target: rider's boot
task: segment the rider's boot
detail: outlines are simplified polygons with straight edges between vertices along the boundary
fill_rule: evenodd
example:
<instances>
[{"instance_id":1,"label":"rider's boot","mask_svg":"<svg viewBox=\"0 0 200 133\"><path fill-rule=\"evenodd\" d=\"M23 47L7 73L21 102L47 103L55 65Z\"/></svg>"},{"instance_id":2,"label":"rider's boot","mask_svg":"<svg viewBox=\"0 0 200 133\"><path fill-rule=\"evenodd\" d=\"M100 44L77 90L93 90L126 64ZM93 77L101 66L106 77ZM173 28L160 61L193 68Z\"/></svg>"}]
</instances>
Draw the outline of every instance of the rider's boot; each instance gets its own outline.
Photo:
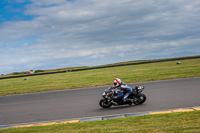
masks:
<instances>
[{"instance_id":1,"label":"rider's boot","mask_svg":"<svg viewBox=\"0 0 200 133\"><path fill-rule=\"evenodd\" d=\"M132 100L130 99L128 99L128 103L130 107L132 104Z\"/></svg>"},{"instance_id":2,"label":"rider's boot","mask_svg":"<svg viewBox=\"0 0 200 133\"><path fill-rule=\"evenodd\" d=\"M126 98L125 100L124 98L124 102L126 102L130 105L128 106L131 106L133 101L130 99Z\"/></svg>"}]
</instances>

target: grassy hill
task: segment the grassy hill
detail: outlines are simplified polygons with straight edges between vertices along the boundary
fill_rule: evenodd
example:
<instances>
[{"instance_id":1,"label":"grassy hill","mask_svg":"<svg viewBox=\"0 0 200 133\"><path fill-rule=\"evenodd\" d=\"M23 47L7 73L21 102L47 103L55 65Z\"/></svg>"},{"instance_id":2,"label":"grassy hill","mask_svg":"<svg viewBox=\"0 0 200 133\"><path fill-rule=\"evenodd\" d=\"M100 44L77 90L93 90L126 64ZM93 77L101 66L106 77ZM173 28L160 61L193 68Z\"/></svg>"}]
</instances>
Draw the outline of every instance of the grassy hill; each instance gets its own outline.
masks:
<instances>
[{"instance_id":1,"label":"grassy hill","mask_svg":"<svg viewBox=\"0 0 200 133\"><path fill-rule=\"evenodd\" d=\"M117 77L121 78L123 82L130 83L161 80L181 78L194 77L200 77L200 59L198 55L197 58L191 58L187 59L183 58L171 59L166 61L160 60L143 61L125 62L117 64L109 64L113 67L98 66L100 68L94 68L86 70L86 67L82 68L71 68L74 70L71 72L66 72L50 74L40 75L34 74L34 76L30 76L24 75L28 77L17 77L8 79L0 79L0 96L9 95L29 93L47 91L59 90L79 88L92 87L96 86L113 85L113 79ZM181 64L177 65L177 61L181 61ZM51 71L56 71L55 69ZM26 78L29 80L24 80Z\"/></svg>"},{"instance_id":2,"label":"grassy hill","mask_svg":"<svg viewBox=\"0 0 200 133\"><path fill-rule=\"evenodd\" d=\"M5 75L0 75L0 79L12 78L19 77L31 76L47 74L62 73L76 71L88 70L93 69L98 69L112 67L122 66L133 65L143 64L159 62L174 61L189 59L193 59L200 58L200 55L196 56L190 56L184 57L170 58L162 59L146 60L130 61L126 62L122 62L111 64L104 65L98 66L89 67L87 66L71 67L61 68L57 69L43 70L34 70L34 74L27 74L27 71L21 72L15 72Z\"/></svg>"}]
</instances>

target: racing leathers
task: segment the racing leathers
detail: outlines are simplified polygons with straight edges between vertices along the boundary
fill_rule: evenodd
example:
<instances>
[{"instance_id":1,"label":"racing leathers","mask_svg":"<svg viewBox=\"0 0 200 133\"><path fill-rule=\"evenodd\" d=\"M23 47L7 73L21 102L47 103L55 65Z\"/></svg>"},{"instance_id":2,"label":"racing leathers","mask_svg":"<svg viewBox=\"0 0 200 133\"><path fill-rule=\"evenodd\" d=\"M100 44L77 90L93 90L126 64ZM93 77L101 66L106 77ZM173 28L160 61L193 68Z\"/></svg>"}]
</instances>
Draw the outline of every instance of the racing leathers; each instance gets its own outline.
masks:
<instances>
[{"instance_id":1,"label":"racing leathers","mask_svg":"<svg viewBox=\"0 0 200 133\"><path fill-rule=\"evenodd\" d=\"M132 88L130 86L123 82L121 82L121 84L116 88L118 88L122 91L121 92L118 96L117 94L117 98L121 98L123 99L121 100L128 101L129 100L128 97L132 91ZM122 98L122 97L123 97L124 98Z\"/></svg>"}]
</instances>

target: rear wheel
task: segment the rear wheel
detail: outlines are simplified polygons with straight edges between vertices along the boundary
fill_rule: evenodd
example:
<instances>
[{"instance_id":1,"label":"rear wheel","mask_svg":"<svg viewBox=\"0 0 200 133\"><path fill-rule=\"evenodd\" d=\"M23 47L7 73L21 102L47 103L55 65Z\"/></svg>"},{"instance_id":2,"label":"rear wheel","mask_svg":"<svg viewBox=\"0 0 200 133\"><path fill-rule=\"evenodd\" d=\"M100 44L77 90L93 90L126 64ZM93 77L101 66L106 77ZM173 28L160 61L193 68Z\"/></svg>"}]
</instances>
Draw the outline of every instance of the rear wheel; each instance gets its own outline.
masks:
<instances>
[{"instance_id":1,"label":"rear wheel","mask_svg":"<svg viewBox=\"0 0 200 133\"><path fill-rule=\"evenodd\" d=\"M136 99L132 102L136 105L139 105L144 103L146 100L146 95L142 93L140 93L136 96L135 97L134 99Z\"/></svg>"},{"instance_id":2,"label":"rear wheel","mask_svg":"<svg viewBox=\"0 0 200 133\"><path fill-rule=\"evenodd\" d=\"M110 108L112 105L112 103L108 102L105 100L101 99L99 102L99 105L103 108Z\"/></svg>"}]
</instances>

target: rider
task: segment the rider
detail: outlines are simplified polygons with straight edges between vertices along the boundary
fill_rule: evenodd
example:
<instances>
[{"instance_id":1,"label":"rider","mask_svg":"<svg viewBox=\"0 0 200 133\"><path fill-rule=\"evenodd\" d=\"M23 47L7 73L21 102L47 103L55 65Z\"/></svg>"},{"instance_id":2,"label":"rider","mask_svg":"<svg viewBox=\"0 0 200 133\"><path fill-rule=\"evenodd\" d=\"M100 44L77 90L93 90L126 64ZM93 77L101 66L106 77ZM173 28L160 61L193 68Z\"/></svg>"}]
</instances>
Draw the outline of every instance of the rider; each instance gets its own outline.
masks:
<instances>
[{"instance_id":1,"label":"rider","mask_svg":"<svg viewBox=\"0 0 200 133\"><path fill-rule=\"evenodd\" d=\"M113 82L114 82L114 87L112 88L118 88L122 90L122 92L118 95L114 97L114 99L123 97L122 100L124 100L126 103L126 101L131 104L132 103L130 99L128 99L128 97L132 91L132 88L128 85L120 80L119 78L115 78Z\"/></svg>"}]
</instances>

